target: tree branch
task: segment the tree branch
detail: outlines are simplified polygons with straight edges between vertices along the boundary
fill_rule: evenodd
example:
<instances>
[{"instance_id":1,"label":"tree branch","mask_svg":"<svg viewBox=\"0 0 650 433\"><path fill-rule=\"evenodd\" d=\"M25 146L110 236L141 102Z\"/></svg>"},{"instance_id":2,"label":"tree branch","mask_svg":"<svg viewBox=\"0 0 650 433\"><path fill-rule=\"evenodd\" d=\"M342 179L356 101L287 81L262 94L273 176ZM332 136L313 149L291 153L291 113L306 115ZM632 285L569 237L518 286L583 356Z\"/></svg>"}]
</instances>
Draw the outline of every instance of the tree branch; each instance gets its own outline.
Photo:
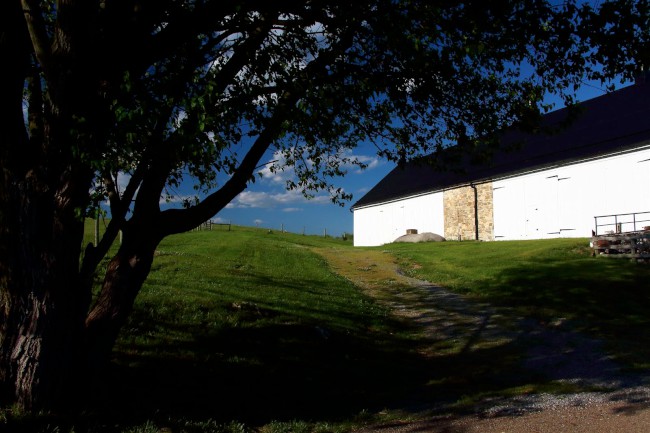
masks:
<instances>
[{"instance_id":1,"label":"tree branch","mask_svg":"<svg viewBox=\"0 0 650 433\"><path fill-rule=\"evenodd\" d=\"M261 23L254 30L252 34L248 37L244 43L237 48L232 56L219 72L216 78L217 85L215 90L220 93L223 92L233 79L250 60L253 55L262 44L272 29L272 19L263 18Z\"/></svg>"},{"instance_id":2,"label":"tree branch","mask_svg":"<svg viewBox=\"0 0 650 433\"><path fill-rule=\"evenodd\" d=\"M116 180L113 179L113 174L112 174L106 170L102 177L102 179L108 198L111 211L111 214L117 211L120 202L120 198L118 188L117 190ZM115 176L117 178L117 172Z\"/></svg>"},{"instance_id":3,"label":"tree branch","mask_svg":"<svg viewBox=\"0 0 650 433\"><path fill-rule=\"evenodd\" d=\"M327 76L328 72L326 67L334 61L339 52L352 43L351 29L346 29L338 41L327 53L323 53L308 65L284 93L271 118L252 146L231 178L217 191L210 195L197 205L188 209L171 209L161 213L161 237L190 230L206 220L222 209L245 189L255 170L264 154L283 131L283 124L289 116L295 105L302 96L301 89L307 88L310 82L315 82Z\"/></svg>"},{"instance_id":4,"label":"tree branch","mask_svg":"<svg viewBox=\"0 0 650 433\"><path fill-rule=\"evenodd\" d=\"M117 189L113 186L115 196L109 197L111 209L111 219L98 245L89 244L86 248L82 262L80 273L82 283L90 288L95 270L114 242L123 226L129 208L135 194L139 186L147 171L146 164L142 161L134 172L121 197L117 193ZM111 177L108 175L109 182L114 184ZM107 189L111 187L107 185Z\"/></svg>"},{"instance_id":5,"label":"tree branch","mask_svg":"<svg viewBox=\"0 0 650 433\"><path fill-rule=\"evenodd\" d=\"M245 189L261 159L270 146L277 138L282 130L282 125L298 98L296 94L286 93L267 126L257 138L252 146L231 178L217 191L210 195L197 205L188 209L170 209L161 213L161 237L190 230L206 220L223 208Z\"/></svg>"},{"instance_id":6,"label":"tree branch","mask_svg":"<svg viewBox=\"0 0 650 433\"><path fill-rule=\"evenodd\" d=\"M52 72L51 59L52 54L50 41L47 35L46 28L39 2L35 0L21 0L25 19L36 57L48 81L50 81Z\"/></svg>"}]
</instances>

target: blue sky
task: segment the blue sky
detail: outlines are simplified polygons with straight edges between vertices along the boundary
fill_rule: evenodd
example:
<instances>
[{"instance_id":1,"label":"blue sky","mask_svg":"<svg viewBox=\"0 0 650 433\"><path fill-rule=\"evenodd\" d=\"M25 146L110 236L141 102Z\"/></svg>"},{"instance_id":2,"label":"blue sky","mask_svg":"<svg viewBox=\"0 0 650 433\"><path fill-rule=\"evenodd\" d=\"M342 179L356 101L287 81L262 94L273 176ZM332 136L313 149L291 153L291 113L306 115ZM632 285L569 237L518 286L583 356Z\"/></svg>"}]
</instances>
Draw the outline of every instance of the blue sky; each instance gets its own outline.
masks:
<instances>
[{"instance_id":1,"label":"blue sky","mask_svg":"<svg viewBox=\"0 0 650 433\"><path fill-rule=\"evenodd\" d=\"M305 199L299 192L287 191L283 188L287 173L265 176L247 189L227 208L214 218L221 221L232 221L233 225L258 226L275 230L280 230L283 224L285 230L301 234L304 229L307 234L323 234L325 229L332 236L340 236L344 233L353 233L353 215L350 211L350 207L387 174L394 168L394 164L379 159L373 152L374 147L362 145L354 153L370 166L363 171L354 168L349 170L344 178L338 179L337 184L354 195L354 199L343 207L331 203L325 193L311 200ZM578 93L579 100L587 100L605 93L599 86L585 85Z\"/></svg>"},{"instance_id":2,"label":"blue sky","mask_svg":"<svg viewBox=\"0 0 650 433\"><path fill-rule=\"evenodd\" d=\"M361 145L355 151L354 155L368 166L363 172L356 167L349 167L346 176L334 180L336 185L353 194L354 198L343 207L332 203L327 192L318 193L313 199L307 199L298 191L289 191L285 190L286 180L293 175L290 168L283 172L272 173L267 169L261 169L263 176L259 178L244 191L229 205L215 216L213 220L247 226L257 226L274 230L284 230L295 233L322 234L326 231L328 235L340 236L344 233L352 233L353 225L350 206L361 197L392 169L393 165L378 158L373 152L374 147Z\"/></svg>"},{"instance_id":3,"label":"blue sky","mask_svg":"<svg viewBox=\"0 0 650 433\"><path fill-rule=\"evenodd\" d=\"M394 168L394 164L380 159L375 155L373 146L361 144L354 150L354 155L369 166L363 171L351 166L344 177L335 180L336 185L353 194L354 198L343 206L331 203L327 192L320 193L311 199L307 199L298 191L289 191L285 190L286 180L293 175L290 167L282 172L272 173L266 168L259 169L263 174L223 210L213 217L212 221L245 226L256 226L277 231L283 229L288 232L312 234L337 236L353 233L353 215L349 208ZM599 85L587 84L577 92L578 100L583 101L606 93ZM177 192L180 196L192 194L191 187L183 187ZM173 202L164 204L161 207L178 206ZM269 154L266 161L277 159L275 155Z\"/></svg>"},{"instance_id":4,"label":"blue sky","mask_svg":"<svg viewBox=\"0 0 650 433\"><path fill-rule=\"evenodd\" d=\"M327 235L339 237L345 233L351 234L353 230L353 218L350 207L368 191L395 166L376 156L374 146L362 144L355 149L353 154L346 154L346 157L355 158L366 165L366 169L362 171L357 166L348 166L346 175L333 181L335 187L342 187L345 192L352 193L354 198L342 206L332 203L328 191L319 192L311 199L305 198L300 191L290 191L286 189L286 181L295 177L292 168L288 167L283 171L271 172L267 164L282 158L270 151L263 160L254 183L249 183L248 187L220 212L211 218L213 222L264 228L276 231L283 230L296 233ZM193 188L194 182L189 180L166 192L170 197L161 197L160 203L161 209L180 208L184 199L191 199L198 194ZM118 178L119 189L123 190L130 179L128 175L120 174ZM108 212L109 208L108 203L103 203L102 208Z\"/></svg>"}]
</instances>

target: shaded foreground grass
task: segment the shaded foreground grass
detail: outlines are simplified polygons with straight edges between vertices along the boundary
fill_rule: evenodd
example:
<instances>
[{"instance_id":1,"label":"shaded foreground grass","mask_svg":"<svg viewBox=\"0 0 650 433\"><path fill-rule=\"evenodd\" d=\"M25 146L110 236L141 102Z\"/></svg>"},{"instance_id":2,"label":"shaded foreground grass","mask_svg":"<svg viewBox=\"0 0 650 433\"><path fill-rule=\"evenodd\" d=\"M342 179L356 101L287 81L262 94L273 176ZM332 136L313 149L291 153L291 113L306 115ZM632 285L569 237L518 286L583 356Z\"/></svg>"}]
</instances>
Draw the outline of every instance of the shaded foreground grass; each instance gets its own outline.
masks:
<instances>
[{"instance_id":1,"label":"shaded foreground grass","mask_svg":"<svg viewBox=\"0 0 650 433\"><path fill-rule=\"evenodd\" d=\"M135 310L120 338L106 382L88 395L92 411L74 419L23 419L7 410L0 431L85 432L222 432L258 430L264 432L343 431L383 416L395 417L443 402L456 402L456 408L470 405L482 397L546 391L563 392L563 387L522 371L519 363L527 347L520 341L476 341L473 330L443 311L437 319L447 323L439 336L425 336L405 322L422 319L392 314L403 304L423 303L422 296L393 273L395 268L497 306L504 319L528 316L540 321L566 318L582 330L606 339L619 358L636 368L643 368L650 352L648 266L590 257L584 240L476 243L406 244L372 248L352 248L350 242L236 227L234 231L193 232L171 237L160 244L150 277L136 303Z\"/></svg>"},{"instance_id":2,"label":"shaded foreground grass","mask_svg":"<svg viewBox=\"0 0 650 433\"><path fill-rule=\"evenodd\" d=\"M421 381L422 361L399 324L391 319L388 311L345 279L331 272L323 258L311 251L311 247L334 246L352 249L349 241L276 233L238 227L231 231L192 232L170 237L159 246L150 277L145 284L114 351L114 360L104 382L95 387L88 396L90 411L74 419L22 418L16 413L4 411L4 425L0 413L0 427L10 431L95 432L157 432L161 428L176 432L245 431L259 426L270 432L303 428L337 431L402 399Z\"/></svg>"},{"instance_id":3,"label":"shaded foreground grass","mask_svg":"<svg viewBox=\"0 0 650 433\"><path fill-rule=\"evenodd\" d=\"M397 373L392 369L399 363L417 362L388 319L388 312L347 281L329 271L323 259L296 242L296 235L269 234L256 230L238 230L234 232L196 232L174 237L160 246L152 274L144 288L137 307L117 347L118 376L132 375L127 384L140 382L135 389L117 390L132 397L118 412L150 416L158 411L169 416L243 420L252 425L266 424L273 420L309 419L326 420L350 418L364 409L375 409L387 404L413 382L408 367ZM307 242L320 242L306 237Z\"/></svg>"},{"instance_id":4,"label":"shaded foreground grass","mask_svg":"<svg viewBox=\"0 0 650 433\"><path fill-rule=\"evenodd\" d=\"M432 244L394 244L386 247L387 251L396 256L403 269L414 276L446 287L501 308L501 312L510 316L529 317L542 322L568 321L572 328L604 340L611 354L632 369L650 369L650 265L606 257L592 257L588 239L555 239L550 240L481 243L475 242Z\"/></svg>"}]
</instances>

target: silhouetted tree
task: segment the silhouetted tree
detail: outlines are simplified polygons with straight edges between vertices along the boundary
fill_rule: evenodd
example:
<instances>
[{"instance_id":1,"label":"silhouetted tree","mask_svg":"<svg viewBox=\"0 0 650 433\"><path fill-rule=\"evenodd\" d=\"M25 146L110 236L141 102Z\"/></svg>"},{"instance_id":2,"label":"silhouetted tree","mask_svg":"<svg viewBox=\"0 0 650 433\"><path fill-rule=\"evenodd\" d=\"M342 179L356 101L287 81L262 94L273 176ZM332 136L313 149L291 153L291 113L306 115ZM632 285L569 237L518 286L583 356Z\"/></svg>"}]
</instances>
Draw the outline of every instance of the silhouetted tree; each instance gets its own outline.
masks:
<instances>
[{"instance_id":1,"label":"silhouetted tree","mask_svg":"<svg viewBox=\"0 0 650 433\"><path fill-rule=\"evenodd\" d=\"M598 10L569 1L556 6L544 0L447 2L443 1L369 0L353 2L308 1L122 0L11 1L5 4L0 15L0 55L3 60L0 99L2 126L0 133L0 375L4 400L26 408L51 408L63 402L108 360L112 347L151 268L156 247L165 236L190 229L220 211L252 182L261 164L275 158L294 169L297 177L286 185L309 194L325 188L336 202L349 196L331 182L350 162L362 166L349 151L362 142L374 142L379 156L398 161L433 152L463 136L469 153L478 136L487 143L497 130L524 122L550 108L542 103L545 94L554 93L570 102L573 89L598 62L607 65L602 77L618 72L631 73L647 28L647 8L638 2L607 2ZM111 221L99 245L81 246L86 210L107 199L110 203ZM168 187L193 178L202 199L188 201L183 209L160 210L160 202ZM93 302L92 288L98 265L121 229L124 240L105 271L99 294ZM270 162L270 170L281 170L280 162Z\"/></svg>"}]
</instances>

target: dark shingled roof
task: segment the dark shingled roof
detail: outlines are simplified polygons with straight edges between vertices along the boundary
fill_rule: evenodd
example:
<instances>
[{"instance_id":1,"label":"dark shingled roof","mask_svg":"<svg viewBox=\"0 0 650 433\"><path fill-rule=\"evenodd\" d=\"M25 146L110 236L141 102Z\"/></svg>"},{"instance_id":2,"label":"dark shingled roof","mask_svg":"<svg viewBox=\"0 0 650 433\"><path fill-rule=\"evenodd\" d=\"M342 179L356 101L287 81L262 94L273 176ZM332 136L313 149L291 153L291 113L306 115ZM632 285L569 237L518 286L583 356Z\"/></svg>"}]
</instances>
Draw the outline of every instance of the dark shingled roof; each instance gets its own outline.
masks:
<instances>
[{"instance_id":1,"label":"dark shingled roof","mask_svg":"<svg viewBox=\"0 0 650 433\"><path fill-rule=\"evenodd\" d=\"M508 177L527 172L604 156L637 148L650 143L650 82L642 82L581 103L578 117L566 128L555 134L528 135L512 132L504 135L503 143L521 143L520 149L512 151L500 151L487 163L472 165L466 157L461 170L447 171L434 170L430 165L414 162L395 168L352 207L356 208L377 204L415 195L447 189L456 186ZM542 125L557 125L568 116L568 109L563 109L544 115Z\"/></svg>"}]
</instances>

